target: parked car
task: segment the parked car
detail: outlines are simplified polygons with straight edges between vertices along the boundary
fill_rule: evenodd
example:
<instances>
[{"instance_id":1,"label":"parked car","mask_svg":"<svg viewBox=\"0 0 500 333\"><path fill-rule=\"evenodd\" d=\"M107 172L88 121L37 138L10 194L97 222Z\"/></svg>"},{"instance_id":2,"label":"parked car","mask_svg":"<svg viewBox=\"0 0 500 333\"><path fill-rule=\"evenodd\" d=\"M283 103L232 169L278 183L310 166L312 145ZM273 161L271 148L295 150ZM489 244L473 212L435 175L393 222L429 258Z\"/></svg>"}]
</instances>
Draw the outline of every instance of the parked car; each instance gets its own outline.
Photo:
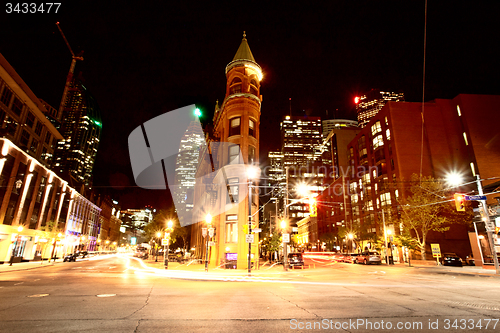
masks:
<instances>
[{"instance_id":1,"label":"parked car","mask_svg":"<svg viewBox=\"0 0 500 333\"><path fill-rule=\"evenodd\" d=\"M472 254L468 254L470 255L466 256L465 260L465 264L471 266L475 266L475 262Z\"/></svg>"},{"instance_id":2,"label":"parked car","mask_svg":"<svg viewBox=\"0 0 500 333\"><path fill-rule=\"evenodd\" d=\"M359 253L349 253L351 254L346 254L344 257L344 262L349 263L355 263L356 261L356 257L360 256L359 255Z\"/></svg>"},{"instance_id":3,"label":"parked car","mask_svg":"<svg viewBox=\"0 0 500 333\"><path fill-rule=\"evenodd\" d=\"M295 252L293 253L289 253L287 257L288 257L288 265L289 267L298 266L304 266L304 263L303 254L299 252Z\"/></svg>"},{"instance_id":4,"label":"parked car","mask_svg":"<svg viewBox=\"0 0 500 333\"><path fill-rule=\"evenodd\" d=\"M381 258L378 252L374 251L366 251L357 256L356 259L356 263L369 264L381 264Z\"/></svg>"},{"instance_id":5,"label":"parked car","mask_svg":"<svg viewBox=\"0 0 500 333\"><path fill-rule=\"evenodd\" d=\"M459 257L454 253L444 253L441 261L443 265L448 266L456 266L461 267L463 266L463 262L461 258Z\"/></svg>"}]
</instances>

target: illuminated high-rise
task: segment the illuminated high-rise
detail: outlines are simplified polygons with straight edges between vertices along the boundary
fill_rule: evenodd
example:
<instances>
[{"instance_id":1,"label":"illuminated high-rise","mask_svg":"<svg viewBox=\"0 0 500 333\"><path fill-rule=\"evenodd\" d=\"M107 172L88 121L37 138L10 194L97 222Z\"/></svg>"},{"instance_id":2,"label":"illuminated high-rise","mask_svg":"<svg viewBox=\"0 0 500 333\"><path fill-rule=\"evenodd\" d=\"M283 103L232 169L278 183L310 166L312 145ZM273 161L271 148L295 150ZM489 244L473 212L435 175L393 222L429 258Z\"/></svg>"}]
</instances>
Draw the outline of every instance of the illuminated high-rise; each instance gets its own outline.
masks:
<instances>
[{"instance_id":1,"label":"illuminated high-rise","mask_svg":"<svg viewBox=\"0 0 500 333\"><path fill-rule=\"evenodd\" d=\"M175 172L176 176L175 183L179 186L173 193L176 198L176 210L183 209L190 211L193 207L193 192L195 184L195 175L199 160L199 150L205 142L204 134L200 126L193 122L186 130L184 136L181 140L179 150L177 157Z\"/></svg>"},{"instance_id":2,"label":"illuminated high-rise","mask_svg":"<svg viewBox=\"0 0 500 333\"><path fill-rule=\"evenodd\" d=\"M386 92L378 90L372 89L367 93L355 99L356 105L357 114L359 126L363 128L382 108L388 101L400 102L404 101L404 93Z\"/></svg>"},{"instance_id":3,"label":"illuminated high-rise","mask_svg":"<svg viewBox=\"0 0 500 333\"><path fill-rule=\"evenodd\" d=\"M88 90L78 78L74 78L68 90L64 104L62 119L62 123L60 131L64 139L58 142L55 154L55 159L54 170L64 178L69 181L75 181L80 184L88 185L91 183L92 173L102 130L101 115L99 107L96 101Z\"/></svg>"}]
</instances>

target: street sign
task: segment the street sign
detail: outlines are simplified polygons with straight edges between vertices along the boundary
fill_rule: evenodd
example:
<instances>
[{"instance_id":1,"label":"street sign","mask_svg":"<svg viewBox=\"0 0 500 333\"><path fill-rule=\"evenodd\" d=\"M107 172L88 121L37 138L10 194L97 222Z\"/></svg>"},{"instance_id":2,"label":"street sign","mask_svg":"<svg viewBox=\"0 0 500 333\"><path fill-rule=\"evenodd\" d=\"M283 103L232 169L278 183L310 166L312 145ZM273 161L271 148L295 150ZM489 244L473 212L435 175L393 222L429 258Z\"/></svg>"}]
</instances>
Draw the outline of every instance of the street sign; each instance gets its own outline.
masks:
<instances>
[{"instance_id":1,"label":"street sign","mask_svg":"<svg viewBox=\"0 0 500 333\"><path fill-rule=\"evenodd\" d=\"M471 196L465 195L465 200L468 201L473 201L486 200L486 196L482 196L478 195Z\"/></svg>"},{"instance_id":2,"label":"street sign","mask_svg":"<svg viewBox=\"0 0 500 333\"><path fill-rule=\"evenodd\" d=\"M431 248L432 252L434 258L440 258L441 256L440 248L439 244L431 244Z\"/></svg>"},{"instance_id":3,"label":"street sign","mask_svg":"<svg viewBox=\"0 0 500 333\"><path fill-rule=\"evenodd\" d=\"M252 234L246 234L246 243L253 243L254 241L254 235Z\"/></svg>"},{"instance_id":4,"label":"street sign","mask_svg":"<svg viewBox=\"0 0 500 333\"><path fill-rule=\"evenodd\" d=\"M286 233L284 233L283 236L283 242L285 243L289 243L290 241L290 234Z\"/></svg>"},{"instance_id":5,"label":"street sign","mask_svg":"<svg viewBox=\"0 0 500 333\"><path fill-rule=\"evenodd\" d=\"M208 244L208 246L215 246L215 242L211 241L209 241Z\"/></svg>"},{"instance_id":6,"label":"street sign","mask_svg":"<svg viewBox=\"0 0 500 333\"><path fill-rule=\"evenodd\" d=\"M167 246L169 241L168 239L162 239L161 244L163 246Z\"/></svg>"},{"instance_id":7,"label":"street sign","mask_svg":"<svg viewBox=\"0 0 500 333\"><path fill-rule=\"evenodd\" d=\"M257 229L252 229L252 232L258 233L262 232L262 229L260 228L255 228Z\"/></svg>"}]
</instances>

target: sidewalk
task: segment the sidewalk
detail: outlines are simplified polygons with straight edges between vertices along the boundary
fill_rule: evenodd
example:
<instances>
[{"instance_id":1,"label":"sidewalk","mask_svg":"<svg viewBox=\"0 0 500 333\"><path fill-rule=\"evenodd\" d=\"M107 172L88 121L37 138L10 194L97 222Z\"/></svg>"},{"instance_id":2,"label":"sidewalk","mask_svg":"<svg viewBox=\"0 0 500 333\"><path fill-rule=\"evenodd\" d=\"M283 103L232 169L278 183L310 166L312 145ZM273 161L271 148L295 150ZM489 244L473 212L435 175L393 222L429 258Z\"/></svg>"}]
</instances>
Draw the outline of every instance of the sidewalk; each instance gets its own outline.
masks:
<instances>
[{"instance_id":1,"label":"sidewalk","mask_svg":"<svg viewBox=\"0 0 500 333\"><path fill-rule=\"evenodd\" d=\"M0 265L0 273L3 273L17 271L28 270L42 268L46 267L50 267L56 264L64 262L63 261L63 259L56 259L55 261L53 260L49 263L48 261L44 260L43 262L39 261L24 262L18 263L13 263L12 266L7 262L4 262L6 263Z\"/></svg>"},{"instance_id":2,"label":"sidewalk","mask_svg":"<svg viewBox=\"0 0 500 333\"><path fill-rule=\"evenodd\" d=\"M500 275L496 275L496 271L494 265L490 268L484 268L480 266L463 266L463 267L428 265L430 264L416 263L411 262L411 267L421 270L430 272L438 274L463 275L474 276L493 277L500 278ZM408 267L408 263L404 265ZM402 265L401 263L396 265Z\"/></svg>"}]
</instances>

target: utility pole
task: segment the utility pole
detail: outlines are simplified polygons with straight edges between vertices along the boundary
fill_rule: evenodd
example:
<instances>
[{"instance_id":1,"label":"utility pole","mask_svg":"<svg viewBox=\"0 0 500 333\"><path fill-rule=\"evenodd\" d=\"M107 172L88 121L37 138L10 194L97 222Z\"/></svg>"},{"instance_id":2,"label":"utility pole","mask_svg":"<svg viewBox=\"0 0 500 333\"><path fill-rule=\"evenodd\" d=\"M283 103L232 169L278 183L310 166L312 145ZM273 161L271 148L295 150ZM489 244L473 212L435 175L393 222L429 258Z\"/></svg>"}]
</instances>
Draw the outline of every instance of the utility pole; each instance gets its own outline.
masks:
<instances>
[{"instance_id":1,"label":"utility pole","mask_svg":"<svg viewBox=\"0 0 500 333\"><path fill-rule=\"evenodd\" d=\"M485 226L488 237L490 247L496 272L496 274L500 274L500 271L498 259L495 246L493 239L493 233L495 229L494 224L490 221L488 208L487 207L486 200L480 200L482 208L485 218ZM483 191L481 182L479 174L477 174L477 184L479 195L483 197Z\"/></svg>"},{"instance_id":2,"label":"utility pole","mask_svg":"<svg viewBox=\"0 0 500 333\"><path fill-rule=\"evenodd\" d=\"M383 207L382 209L382 216L384 232L384 236L385 250L385 256L386 264L389 265L388 248L387 238L387 234L385 220L385 215Z\"/></svg>"}]
</instances>

